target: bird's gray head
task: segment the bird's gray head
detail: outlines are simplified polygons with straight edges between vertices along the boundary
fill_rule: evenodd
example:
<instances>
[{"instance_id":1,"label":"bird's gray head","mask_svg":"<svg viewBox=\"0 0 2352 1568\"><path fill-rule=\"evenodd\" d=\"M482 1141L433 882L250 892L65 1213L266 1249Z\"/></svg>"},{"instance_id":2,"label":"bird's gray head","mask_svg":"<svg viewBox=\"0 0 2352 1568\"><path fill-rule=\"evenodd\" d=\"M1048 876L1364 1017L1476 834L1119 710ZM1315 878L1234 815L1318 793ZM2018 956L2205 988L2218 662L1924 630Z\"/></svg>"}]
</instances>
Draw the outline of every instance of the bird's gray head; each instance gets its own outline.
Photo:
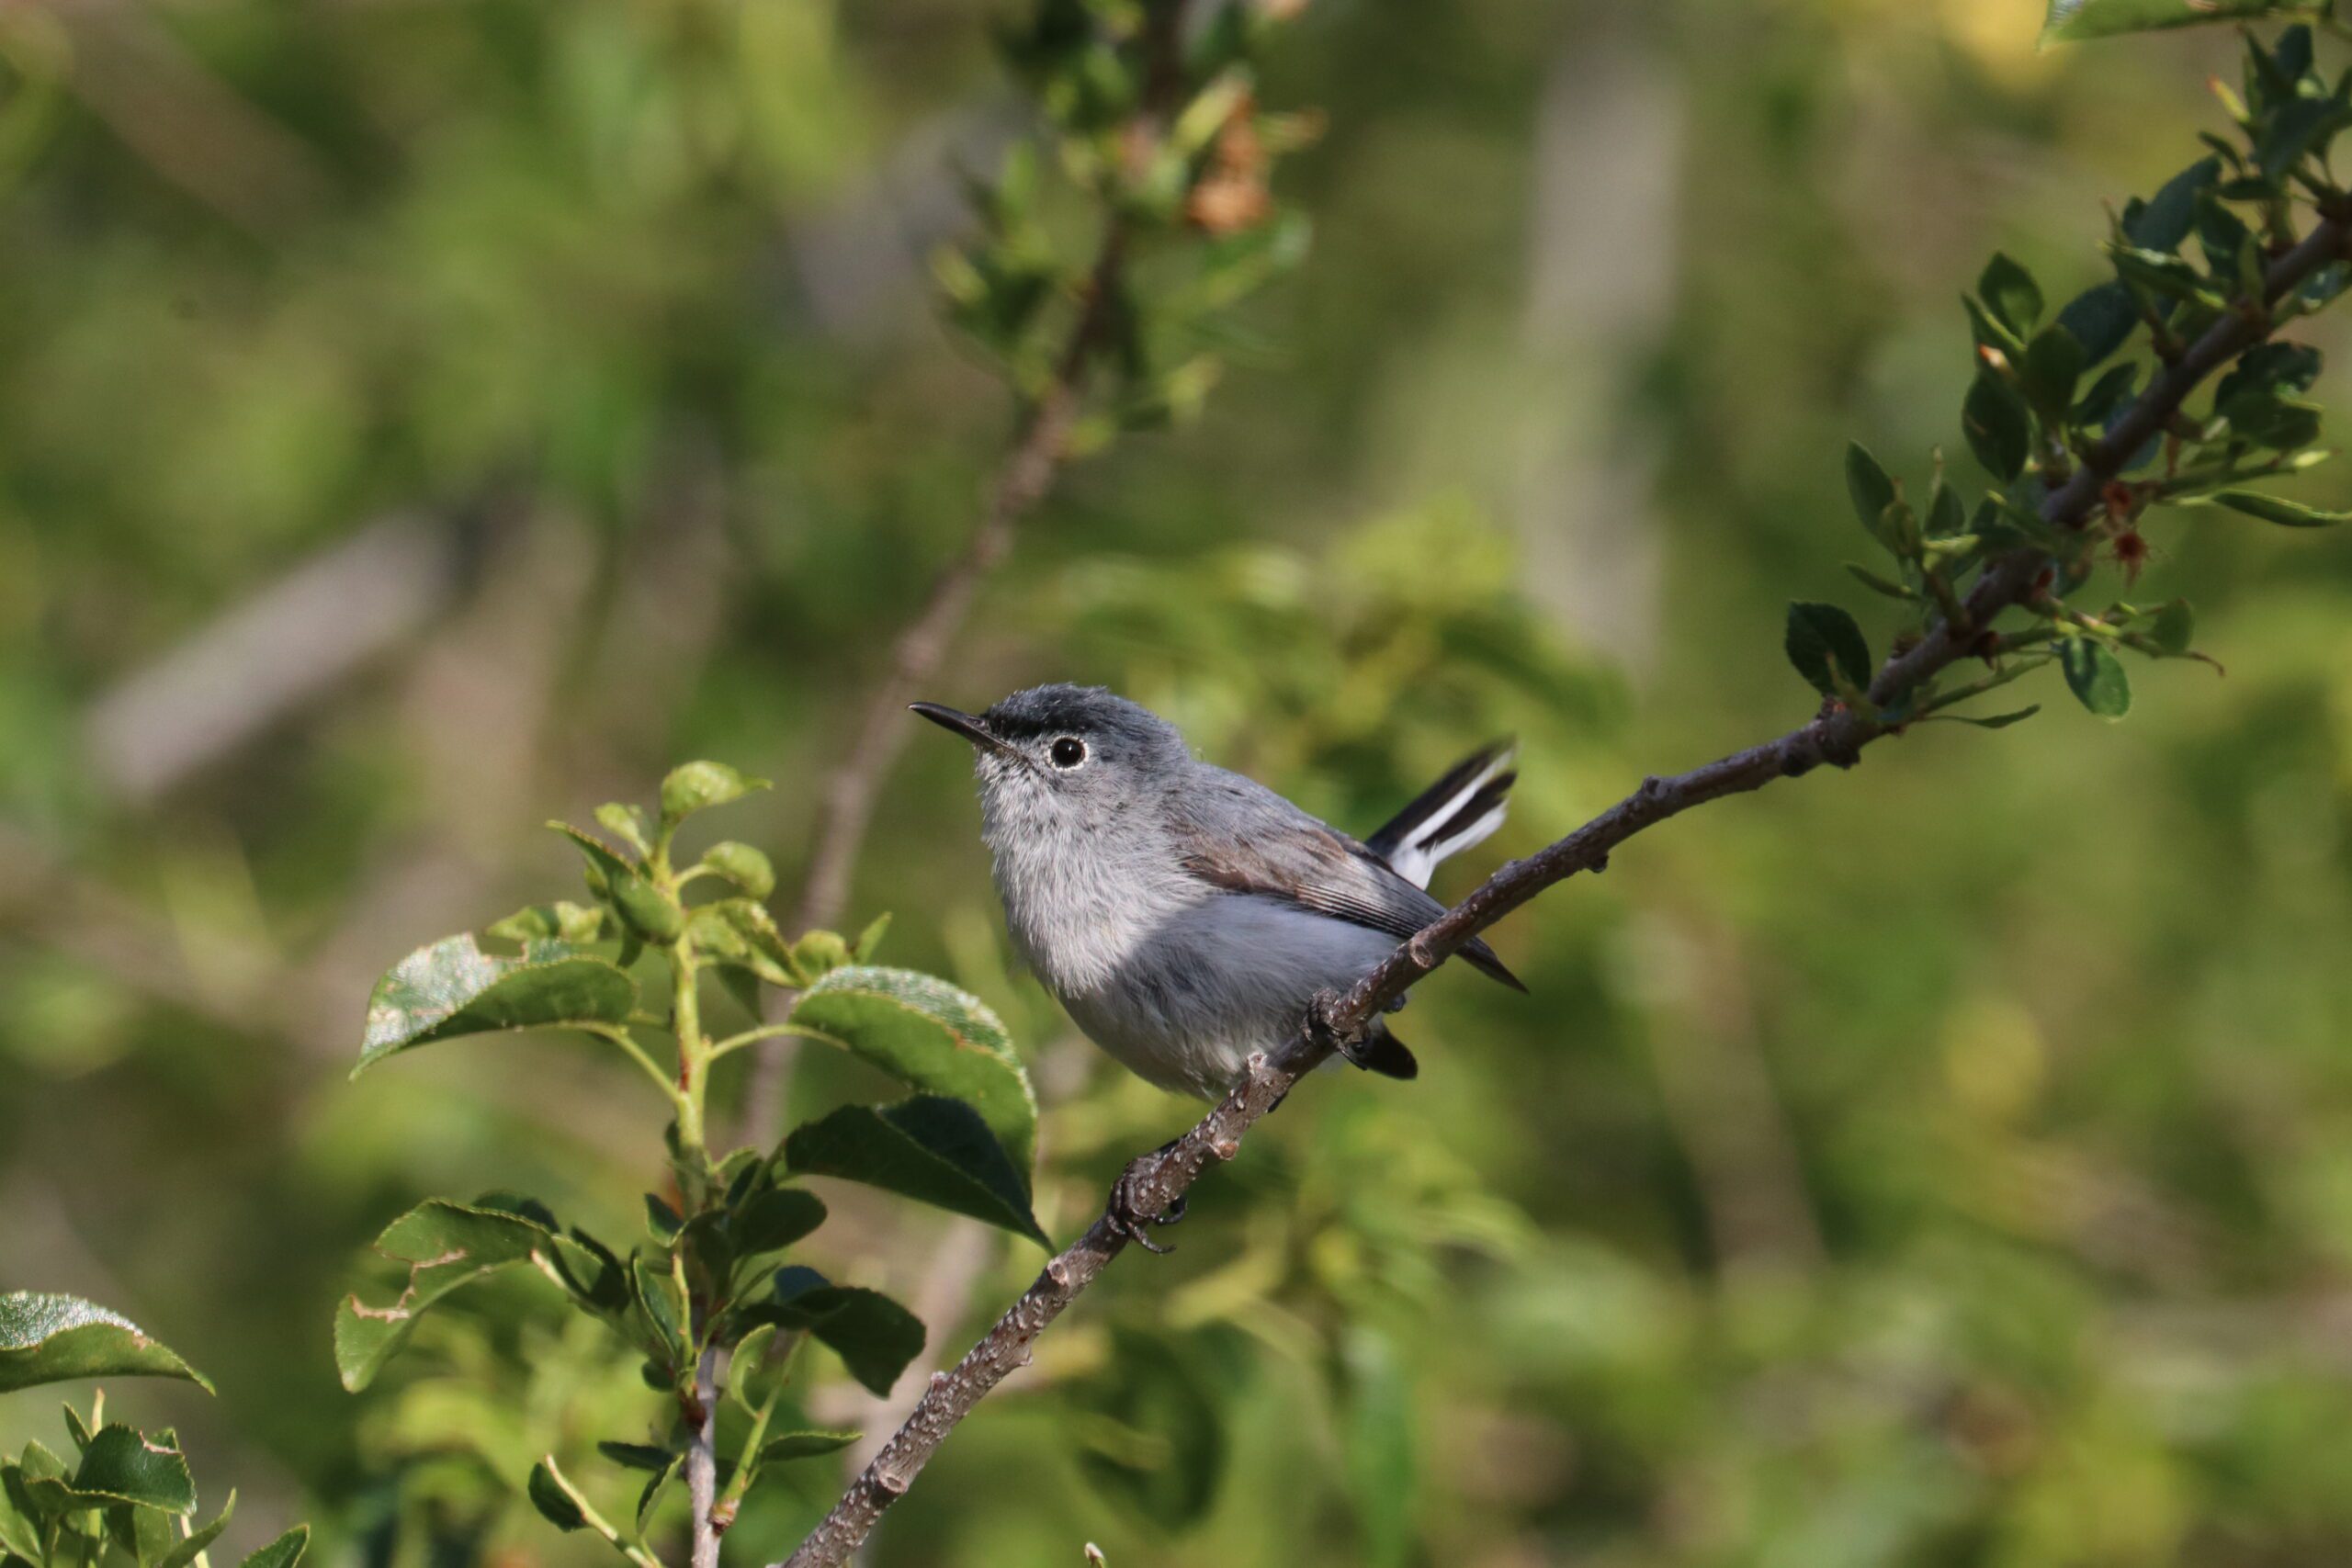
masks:
<instances>
[{"instance_id":1,"label":"bird's gray head","mask_svg":"<svg viewBox=\"0 0 2352 1568\"><path fill-rule=\"evenodd\" d=\"M1175 728L1148 710L1102 688L1057 683L1030 688L1006 697L977 716L927 702L912 705L913 711L972 741L984 810L992 835L1013 827L1082 830L1106 824L1166 790L1191 763L1190 753Z\"/></svg>"}]
</instances>

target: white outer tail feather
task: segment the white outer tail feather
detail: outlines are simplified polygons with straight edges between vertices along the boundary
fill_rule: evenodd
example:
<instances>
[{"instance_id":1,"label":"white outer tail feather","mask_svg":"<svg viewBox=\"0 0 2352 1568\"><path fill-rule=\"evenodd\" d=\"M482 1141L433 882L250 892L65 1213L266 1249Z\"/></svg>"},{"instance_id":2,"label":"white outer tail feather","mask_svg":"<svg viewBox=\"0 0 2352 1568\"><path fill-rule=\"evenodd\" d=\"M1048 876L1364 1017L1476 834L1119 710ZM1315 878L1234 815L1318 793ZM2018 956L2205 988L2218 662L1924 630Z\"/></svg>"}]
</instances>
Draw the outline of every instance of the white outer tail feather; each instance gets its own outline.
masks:
<instances>
[{"instance_id":1,"label":"white outer tail feather","mask_svg":"<svg viewBox=\"0 0 2352 1568\"><path fill-rule=\"evenodd\" d=\"M1432 812L1426 825L1390 852L1387 858L1392 868L1417 886L1426 888L1437 867L1450 856L1477 845L1499 829L1507 813L1507 800L1499 800L1474 818L1463 821L1457 816L1495 779L1510 768L1516 749L1504 749L1438 811Z\"/></svg>"}]
</instances>

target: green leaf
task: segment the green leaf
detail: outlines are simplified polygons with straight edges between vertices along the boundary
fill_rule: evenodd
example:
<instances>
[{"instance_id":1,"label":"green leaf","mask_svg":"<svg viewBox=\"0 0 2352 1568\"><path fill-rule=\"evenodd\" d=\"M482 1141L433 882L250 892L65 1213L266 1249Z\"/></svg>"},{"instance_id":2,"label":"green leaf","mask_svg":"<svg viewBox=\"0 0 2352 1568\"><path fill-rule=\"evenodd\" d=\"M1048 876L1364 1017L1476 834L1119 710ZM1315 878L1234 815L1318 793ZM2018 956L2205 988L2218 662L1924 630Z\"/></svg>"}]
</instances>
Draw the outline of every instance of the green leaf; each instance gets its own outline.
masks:
<instances>
[{"instance_id":1,"label":"green leaf","mask_svg":"<svg viewBox=\"0 0 2352 1568\"><path fill-rule=\"evenodd\" d=\"M2265 492L2233 488L2181 502L2185 505L2218 505L2277 525L2294 527L2322 527L2352 520L2352 513L2315 508Z\"/></svg>"},{"instance_id":2,"label":"green leaf","mask_svg":"<svg viewBox=\"0 0 2352 1568\"><path fill-rule=\"evenodd\" d=\"M675 1450L656 1446L612 1441L600 1441L596 1446L600 1454L622 1467L657 1474L679 1458Z\"/></svg>"},{"instance_id":3,"label":"green leaf","mask_svg":"<svg viewBox=\"0 0 2352 1568\"><path fill-rule=\"evenodd\" d=\"M2320 437L2322 410L2312 402L2280 396L2267 389L2241 393L2219 408L2220 414L2229 422L2231 435L2274 451L2290 452L2314 443Z\"/></svg>"},{"instance_id":4,"label":"green leaf","mask_svg":"<svg viewBox=\"0 0 2352 1568\"><path fill-rule=\"evenodd\" d=\"M2165 183L2153 198L2128 210L2121 225L2131 244L2154 253L2175 254L2194 229L2203 193L2216 183L2220 174L2220 160L2209 156L2187 167Z\"/></svg>"},{"instance_id":5,"label":"green leaf","mask_svg":"<svg viewBox=\"0 0 2352 1568\"><path fill-rule=\"evenodd\" d=\"M528 907L486 928L484 935L525 944L536 942L556 942L577 946L594 942L608 938L608 911L601 906L582 905L564 899Z\"/></svg>"},{"instance_id":6,"label":"green leaf","mask_svg":"<svg viewBox=\"0 0 2352 1568\"><path fill-rule=\"evenodd\" d=\"M611 963L553 942L527 942L519 959L486 953L471 934L446 939L413 953L379 979L370 998L361 1056L353 1077L390 1055L424 1043L477 1032L594 1023L624 1024L637 1003L636 985L625 972Z\"/></svg>"},{"instance_id":7,"label":"green leaf","mask_svg":"<svg viewBox=\"0 0 2352 1568\"><path fill-rule=\"evenodd\" d=\"M2024 709L2000 715L1983 716L1951 714L1939 714L1930 716L1965 724L1987 730L1998 730L2021 722L2033 716L2041 711L2039 704Z\"/></svg>"},{"instance_id":8,"label":"green leaf","mask_svg":"<svg viewBox=\"0 0 2352 1568\"><path fill-rule=\"evenodd\" d=\"M792 963L812 983L834 970L852 964L852 955L847 943L836 932L820 929L806 931L792 943Z\"/></svg>"},{"instance_id":9,"label":"green leaf","mask_svg":"<svg viewBox=\"0 0 2352 1568\"><path fill-rule=\"evenodd\" d=\"M583 1512L568 1489L559 1482L548 1462L543 1461L534 1464L526 1483L526 1496L540 1515L560 1531L571 1532L585 1528L587 1521Z\"/></svg>"},{"instance_id":10,"label":"green leaf","mask_svg":"<svg viewBox=\"0 0 2352 1568\"><path fill-rule=\"evenodd\" d=\"M596 807L594 816L598 824L631 848L641 857L650 856L650 834L644 812L634 804L606 803Z\"/></svg>"},{"instance_id":11,"label":"green leaf","mask_svg":"<svg viewBox=\"0 0 2352 1568\"><path fill-rule=\"evenodd\" d=\"M2339 98L2297 97L2286 101L2263 123L2256 151L2259 167L2266 177L2276 182L2313 152L2322 149L2352 120L2352 107Z\"/></svg>"},{"instance_id":12,"label":"green leaf","mask_svg":"<svg viewBox=\"0 0 2352 1568\"><path fill-rule=\"evenodd\" d=\"M2138 376L2138 367L2129 363L2113 367L2098 379L2075 406L2071 417L2075 423L2090 427L2103 428L2129 406Z\"/></svg>"},{"instance_id":13,"label":"green leaf","mask_svg":"<svg viewBox=\"0 0 2352 1568\"><path fill-rule=\"evenodd\" d=\"M649 1477L639 1495L635 1515L638 1531L641 1539L650 1526L656 1507L682 1469L684 1458L682 1454L674 1457L667 1466Z\"/></svg>"},{"instance_id":14,"label":"green leaf","mask_svg":"<svg viewBox=\"0 0 2352 1568\"><path fill-rule=\"evenodd\" d=\"M738 1341L729 1360L726 1392L729 1397L748 1414L755 1415L783 1369L768 1367L768 1358L779 1332L772 1322L755 1325Z\"/></svg>"},{"instance_id":15,"label":"green leaf","mask_svg":"<svg viewBox=\"0 0 2352 1568\"><path fill-rule=\"evenodd\" d=\"M2024 340L1973 296L1963 296L1962 304L1970 319L1973 341L1981 347L1998 351L2003 356L2013 359L2023 351Z\"/></svg>"},{"instance_id":16,"label":"green leaf","mask_svg":"<svg viewBox=\"0 0 2352 1568\"><path fill-rule=\"evenodd\" d=\"M925 1344L923 1325L900 1304L876 1291L831 1285L813 1270L799 1267L777 1270L774 1298L744 1310L747 1321L771 1323L782 1329L803 1329L837 1352L854 1377L876 1395L884 1395Z\"/></svg>"},{"instance_id":17,"label":"green leaf","mask_svg":"<svg viewBox=\"0 0 2352 1568\"><path fill-rule=\"evenodd\" d=\"M0 1393L61 1381L131 1376L160 1376L185 1379L212 1392L209 1381L122 1315L75 1296L20 1290L0 1295Z\"/></svg>"},{"instance_id":18,"label":"green leaf","mask_svg":"<svg viewBox=\"0 0 2352 1568\"><path fill-rule=\"evenodd\" d=\"M2030 446L2030 425L2026 405L2012 386L1987 368L1977 375L1962 407L1963 432L1973 454L1987 471L2005 483L2014 480L2023 468Z\"/></svg>"},{"instance_id":19,"label":"green leaf","mask_svg":"<svg viewBox=\"0 0 2352 1568\"><path fill-rule=\"evenodd\" d=\"M672 1273L662 1261L634 1254L629 1260L629 1273L640 1325L650 1333L653 1344L673 1369L682 1368L686 1360L685 1325L688 1320L687 1305Z\"/></svg>"},{"instance_id":20,"label":"green leaf","mask_svg":"<svg viewBox=\"0 0 2352 1568\"><path fill-rule=\"evenodd\" d=\"M820 1227L828 1214L824 1204L814 1194L797 1188L779 1188L754 1195L730 1215L727 1225L738 1256L749 1258L786 1248Z\"/></svg>"},{"instance_id":21,"label":"green leaf","mask_svg":"<svg viewBox=\"0 0 2352 1568\"><path fill-rule=\"evenodd\" d=\"M1913 590L1881 575L1858 563L1847 562L1844 568L1862 585L1888 597L1906 601L1917 601L1922 596Z\"/></svg>"},{"instance_id":22,"label":"green leaf","mask_svg":"<svg viewBox=\"0 0 2352 1568\"><path fill-rule=\"evenodd\" d=\"M119 1502L181 1516L194 1511L198 1495L184 1455L167 1433L150 1438L125 1425L107 1425L94 1434L70 1480L47 1479L30 1483L37 1489L58 1488L79 1508Z\"/></svg>"},{"instance_id":23,"label":"green leaf","mask_svg":"<svg viewBox=\"0 0 2352 1568\"><path fill-rule=\"evenodd\" d=\"M2070 41L2278 14L2311 14L2317 0L2052 0L2042 42Z\"/></svg>"},{"instance_id":24,"label":"green leaf","mask_svg":"<svg viewBox=\"0 0 2352 1568\"><path fill-rule=\"evenodd\" d=\"M839 1046L923 1093L951 1097L973 1106L1003 1146L1027 1191L1038 1111L1029 1080L999 1019L975 997L934 977L899 969L854 964L826 974L800 996L786 1021L794 1032Z\"/></svg>"},{"instance_id":25,"label":"green leaf","mask_svg":"<svg viewBox=\"0 0 2352 1568\"><path fill-rule=\"evenodd\" d=\"M869 964L890 924L892 917L888 911L873 919L851 945L851 957L854 962L860 964Z\"/></svg>"},{"instance_id":26,"label":"green leaf","mask_svg":"<svg viewBox=\"0 0 2352 1568\"><path fill-rule=\"evenodd\" d=\"M0 1561L15 1558L28 1565L41 1562L47 1555L41 1545L38 1512L28 1500L20 1501L24 1486L23 1479L16 1465L0 1464Z\"/></svg>"},{"instance_id":27,"label":"green leaf","mask_svg":"<svg viewBox=\"0 0 2352 1568\"><path fill-rule=\"evenodd\" d=\"M2244 355L2215 389L2214 408L2221 410L2250 394L2290 394L2309 391L2324 366L2319 350L2305 344L2275 341L2257 345Z\"/></svg>"},{"instance_id":28,"label":"green leaf","mask_svg":"<svg viewBox=\"0 0 2352 1568\"><path fill-rule=\"evenodd\" d=\"M760 1465L821 1456L836 1452L857 1442L864 1435L858 1431L806 1430L775 1436L762 1444L758 1458Z\"/></svg>"},{"instance_id":29,"label":"green leaf","mask_svg":"<svg viewBox=\"0 0 2352 1568\"><path fill-rule=\"evenodd\" d=\"M1859 443L1849 443L1845 460L1845 476L1851 503L1865 530L1873 537L1883 542L1887 536L1885 513L1897 499L1896 485L1871 454Z\"/></svg>"},{"instance_id":30,"label":"green leaf","mask_svg":"<svg viewBox=\"0 0 2352 1568\"><path fill-rule=\"evenodd\" d=\"M2040 322L2045 307L2042 293L2028 270L2005 254L1996 253L1978 281L1978 294L1988 310L2021 341L2031 334Z\"/></svg>"},{"instance_id":31,"label":"green leaf","mask_svg":"<svg viewBox=\"0 0 2352 1568\"><path fill-rule=\"evenodd\" d=\"M2086 637L2069 639L2060 645L2060 660L2068 684L2085 708L2097 716L2112 720L2120 718L2130 710L2131 694L2128 676L2120 662L2104 644Z\"/></svg>"},{"instance_id":32,"label":"green leaf","mask_svg":"<svg viewBox=\"0 0 2352 1568\"><path fill-rule=\"evenodd\" d=\"M2109 251L2109 259L2121 277L2157 296L2217 310L2226 302L2222 289L2187 261L2172 254L2130 245L2112 245Z\"/></svg>"},{"instance_id":33,"label":"green leaf","mask_svg":"<svg viewBox=\"0 0 2352 1568\"><path fill-rule=\"evenodd\" d=\"M137 1564L151 1564L165 1553L178 1538L177 1528L186 1517L164 1510L122 1503L104 1505L99 1515L105 1537Z\"/></svg>"},{"instance_id":34,"label":"green leaf","mask_svg":"<svg viewBox=\"0 0 2352 1568\"><path fill-rule=\"evenodd\" d=\"M555 1251L552 1228L505 1209L435 1198L418 1205L386 1227L373 1246L379 1254L409 1268L408 1277L400 1296L387 1303L370 1304L353 1292L337 1306L334 1348L344 1387L355 1393L364 1389L407 1340L423 1313L456 1290L512 1265L531 1259L535 1252Z\"/></svg>"},{"instance_id":35,"label":"green leaf","mask_svg":"<svg viewBox=\"0 0 2352 1568\"><path fill-rule=\"evenodd\" d=\"M2078 296L2061 310L2056 323L2068 331L2085 347L2086 365L2098 366L2122 347L2141 323L2141 310L2126 286L2112 281L2094 287Z\"/></svg>"},{"instance_id":36,"label":"green leaf","mask_svg":"<svg viewBox=\"0 0 2352 1568\"><path fill-rule=\"evenodd\" d=\"M711 845L701 857L701 864L737 886L752 898L763 899L773 892L776 881L770 858L752 846L731 840Z\"/></svg>"},{"instance_id":37,"label":"green leaf","mask_svg":"<svg viewBox=\"0 0 2352 1568\"><path fill-rule=\"evenodd\" d=\"M1963 535L1967 527L1965 506L1957 490L1939 477L1933 488L1926 527L1926 537L1932 540L1949 540Z\"/></svg>"},{"instance_id":38,"label":"green leaf","mask_svg":"<svg viewBox=\"0 0 2352 1568\"><path fill-rule=\"evenodd\" d=\"M195 1529L185 1538L175 1541L167 1551L153 1562L150 1568L189 1568L219 1536L232 1517L236 1503L236 1495L232 1489L226 1499L219 1516L209 1523Z\"/></svg>"},{"instance_id":39,"label":"green leaf","mask_svg":"<svg viewBox=\"0 0 2352 1568\"><path fill-rule=\"evenodd\" d=\"M244 1558L239 1568L296 1568L306 1551L310 1537L310 1529L307 1524L296 1527Z\"/></svg>"},{"instance_id":40,"label":"green leaf","mask_svg":"<svg viewBox=\"0 0 2352 1568\"><path fill-rule=\"evenodd\" d=\"M1789 607L1783 648L1789 660L1804 679L1826 696L1839 695L1841 672L1846 685L1860 690L1869 687L1872 665L1868 644L1854 618L1838 605L1798 601Z\"/></svg>"},{"instance_id":41,"label":"green leaf","mask_svg":"<svg viewBox=\"0 0 2352 1568\"><path fill-rule=\"evenodd\" d=\"M2165 655L2177 657L2187 654L2193 643L2195 620L2193 607L2186 599L2177 599L2161 607L2154 617L2148 636L2154 646Z\"/></svg>"},{"instance_id":42,"label":"green leaf","mask_svg":"<svg viewBox=\"0 0 2352 1568\"><path fill-rule=\"evenodd\" d=\"M673 825L697 811L730 802L754 791L770 788L769 781L747 776L728 764L697 760L683 764L667 774L661 787L661 809L665 823Z\"/></svg>"},{"instance_id":43,"label":"green leaf","mask_svg":"<svg viewBox=\"0 0 2352 1568\"><path fill-rule=\"evenodd\" d=\"M792 953L764 907L749 897L729 897L695 907L687 914L687 928L695 945L712 961L779 987L797 988L807 979L795 964ZM740 997L749 1013L759 1014L756 989L748 997Z\"/></svg>"},{"instance_id":44,"label":"green leaf","mask_svg":"<svg viewBox=\"0 0 2352 1568\"><path fill-rule=\"evenodd\" d=\"M547 825L571 839L587 862L586 879L591 889L608 901L627 931L641 940L656 943L672 942L684 928L685 913L676 901L658 889L639 869L596 838L559 820Z\"/></svg>"},{"instance_id":45,"label":"green leaf","mask_svg":"<svg viewBox=\"0 0 2352 1568\"><path fill-rule=\"evenodd\" d=\"M2062 425L2071 411L2075 387L2085 368L2086 356L2081 345L2063 326L2053 326L2035 335L2018 369L2024 396L2052 426Z\"/></svg>"},{"instance_id":46,"label":"green leaf","mask_svg":"<svg viewBox=\"0 0 2352 1568\"><path fill-rule=\"evenodd\" d=\"M1031 1209L1026 1187L989 1128L963 1101L931 1096L919 1096L885 1107L847 1106L794 1130L783 1145L786 1161L795 1173L829 1176L873 1186L1004 1228L1050 1247Z\"/></svg>"},{"instance_id":47,"label":"green leaf","mask_svg":"<svg viewBox=\"0 0 2352 1568\"><path fill-rule=\"evenodd\" d=\"M594 836L560 820L550 820L545 825L571 840L586 862L588 885L600 896L606 894L613 879L637 874L636 867Z\"/></svg>"}]
</instances>

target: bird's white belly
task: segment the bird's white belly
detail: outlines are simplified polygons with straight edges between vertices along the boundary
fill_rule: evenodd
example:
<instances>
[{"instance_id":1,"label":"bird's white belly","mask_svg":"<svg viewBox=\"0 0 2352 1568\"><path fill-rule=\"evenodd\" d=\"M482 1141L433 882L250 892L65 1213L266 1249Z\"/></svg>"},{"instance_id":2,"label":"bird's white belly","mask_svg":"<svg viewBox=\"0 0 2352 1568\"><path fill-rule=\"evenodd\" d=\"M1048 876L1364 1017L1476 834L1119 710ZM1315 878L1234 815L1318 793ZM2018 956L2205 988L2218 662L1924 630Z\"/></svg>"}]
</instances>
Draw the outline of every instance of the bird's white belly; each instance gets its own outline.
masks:
<instances>
[{"instance_id":1,"label":"bird's white belly","mask_svg":"<svg viewBox=\"0 0 2352 1568\"><path fill-rule=\"evenodd\" d=\"M1306 912L1274 900L1244 895L1218 895L1171 911L1149 930L1129 941L1118 961L1065 985L1044 964L1040 970L1082 1032L1124 1065L1155 1084L1215 1100L1230 1089L1252 1052L1272 1050L1296 1032L1309 999L1323 989L1343 989L1381 961L1395 947L1395 938L1351 924Z\"/></svg>"}]
</instances>

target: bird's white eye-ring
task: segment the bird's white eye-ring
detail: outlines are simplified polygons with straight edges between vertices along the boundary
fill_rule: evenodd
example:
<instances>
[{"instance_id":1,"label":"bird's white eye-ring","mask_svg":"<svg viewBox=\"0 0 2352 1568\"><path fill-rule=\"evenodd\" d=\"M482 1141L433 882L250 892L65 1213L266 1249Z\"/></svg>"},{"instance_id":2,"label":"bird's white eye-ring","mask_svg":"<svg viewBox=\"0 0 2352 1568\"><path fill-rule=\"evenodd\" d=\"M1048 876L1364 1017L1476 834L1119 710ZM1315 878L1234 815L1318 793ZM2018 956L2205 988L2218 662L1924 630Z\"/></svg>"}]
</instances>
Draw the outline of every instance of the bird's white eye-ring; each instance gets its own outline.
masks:
<instances>
[{"instance_id":1,"label":"bird's white eye-ring","mask_svg":"<svg viewBox=\"0 0 2352 1568\"><path fill-rule=\"evenodd\" d=\"M1048 751L1049 759L1055 767L1065 770L1075 769L1087 759L1088 750L1084 742L1074 737L1065 736L1053 740Z\"/></svg>"}]
</instances>

